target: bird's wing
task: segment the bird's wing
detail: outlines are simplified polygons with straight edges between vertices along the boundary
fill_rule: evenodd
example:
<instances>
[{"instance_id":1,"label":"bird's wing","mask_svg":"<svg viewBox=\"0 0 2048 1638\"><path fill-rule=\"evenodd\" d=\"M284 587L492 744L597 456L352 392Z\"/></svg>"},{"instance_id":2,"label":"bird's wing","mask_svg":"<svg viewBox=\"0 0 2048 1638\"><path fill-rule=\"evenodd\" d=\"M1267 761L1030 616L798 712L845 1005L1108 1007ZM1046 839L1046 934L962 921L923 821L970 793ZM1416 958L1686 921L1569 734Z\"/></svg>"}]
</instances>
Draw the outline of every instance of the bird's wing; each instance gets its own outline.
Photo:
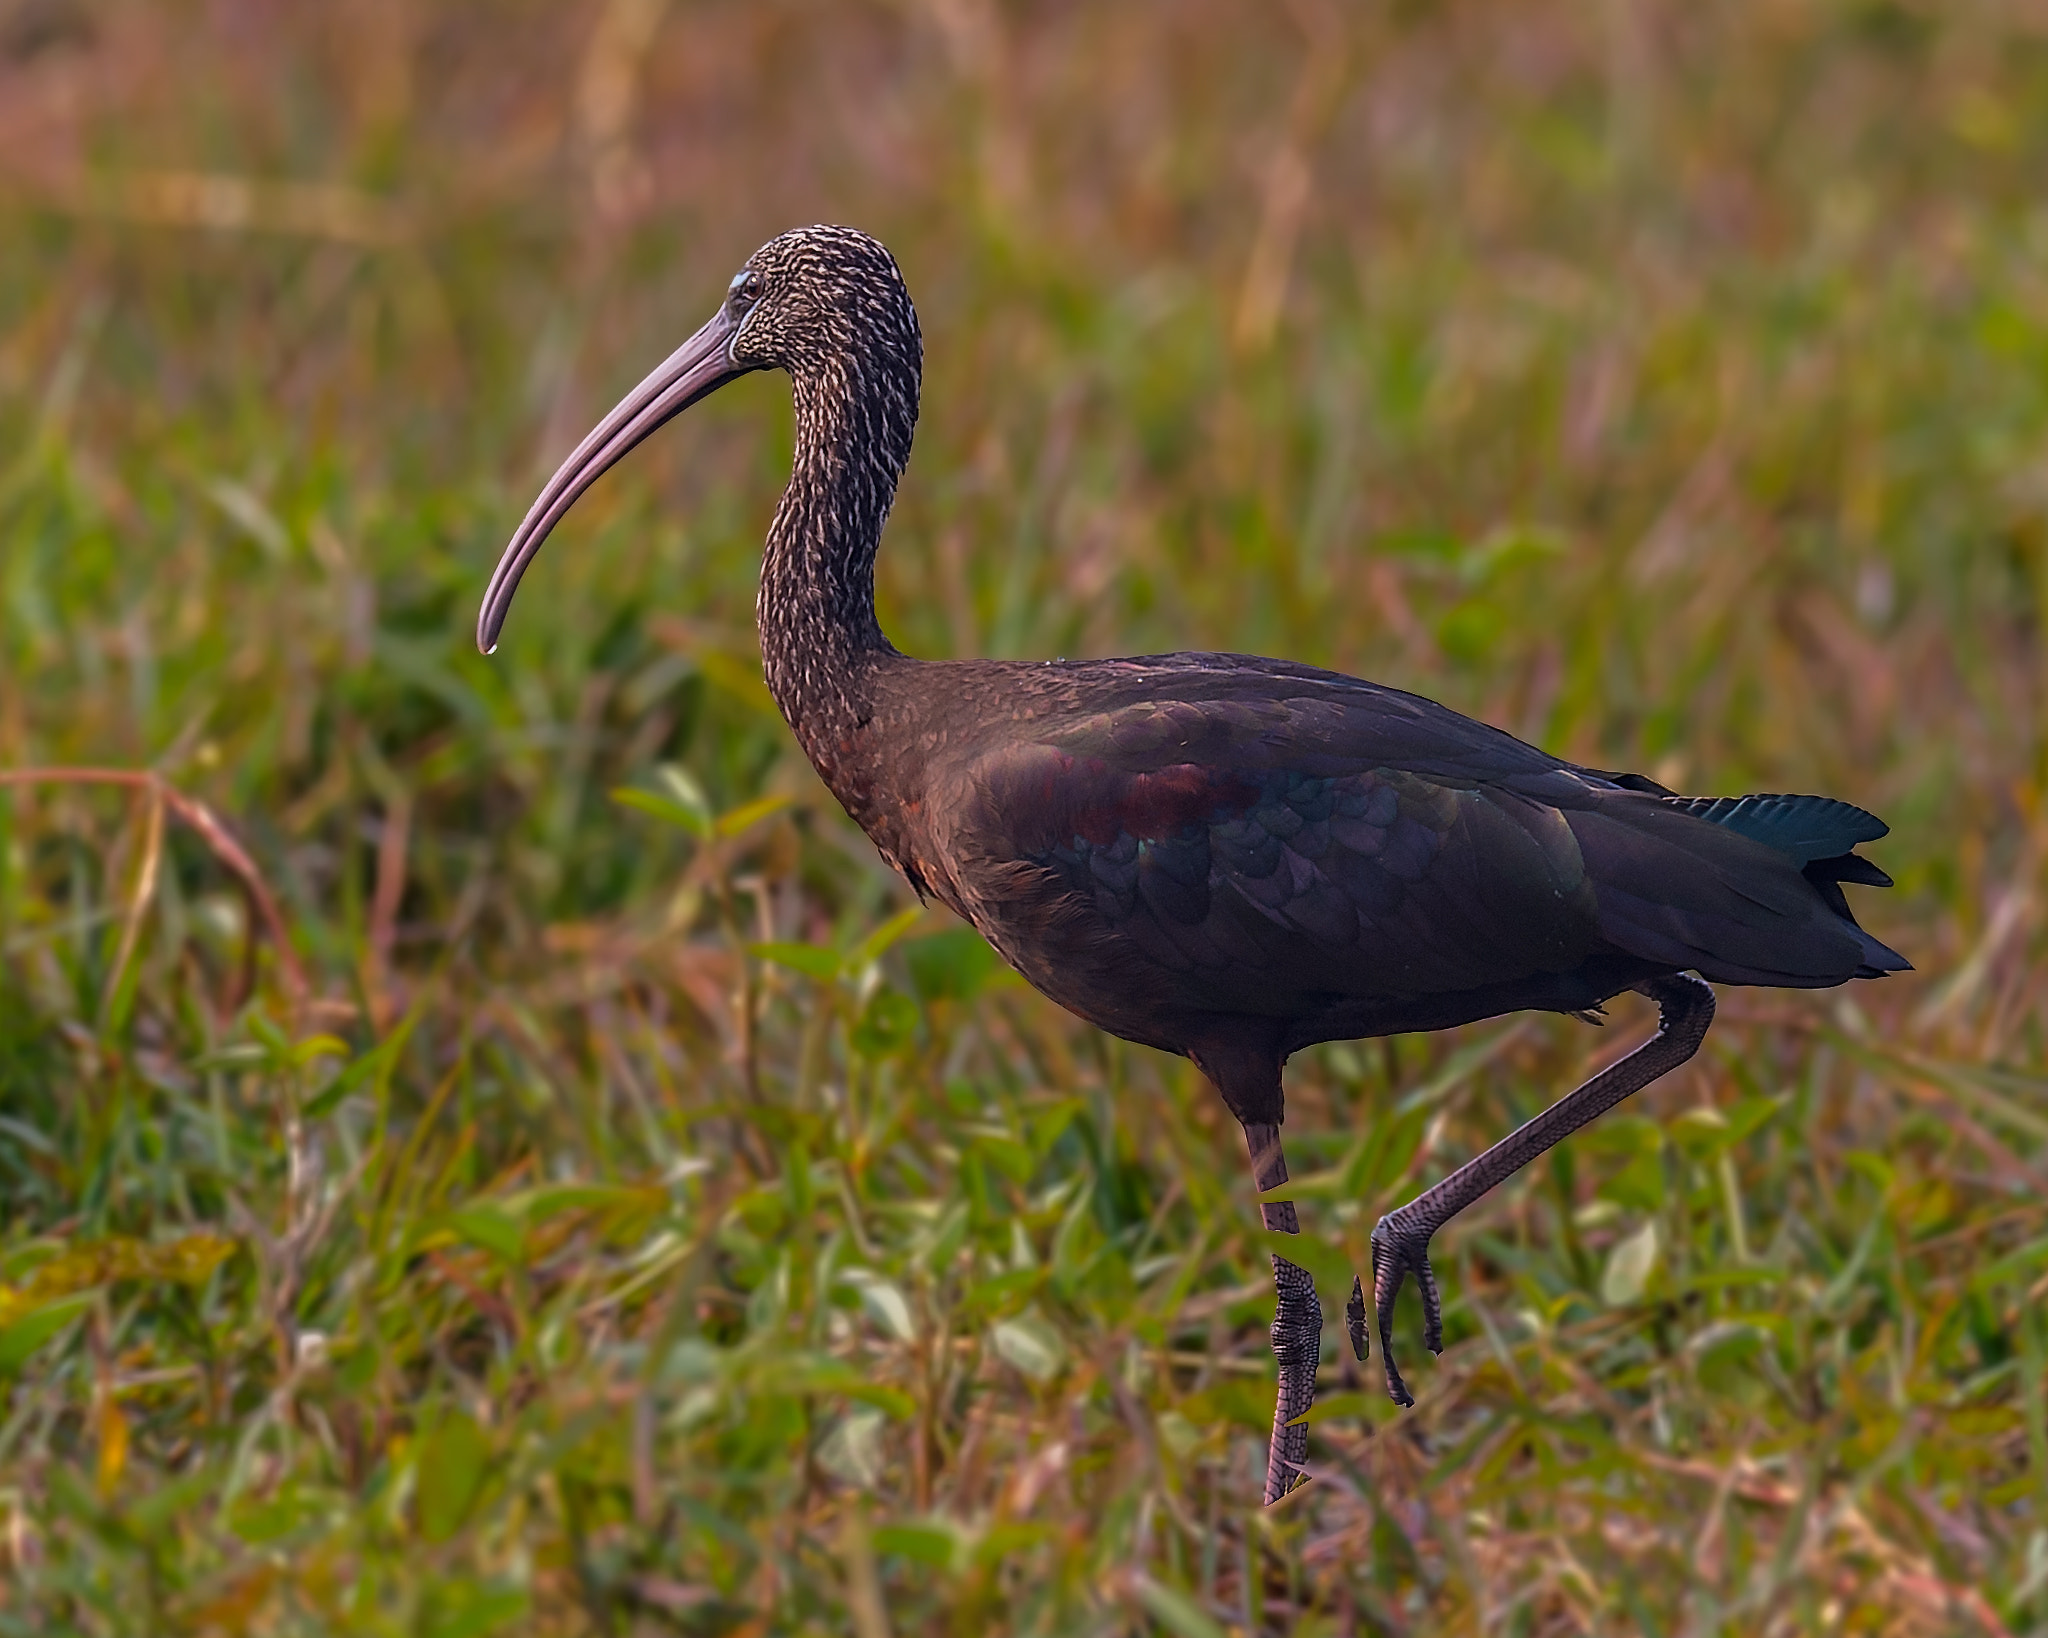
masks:
<instances>
[{"instance_id":1,"label":"bird's wing","mask_svg":"<svg viewBox=\"0 0 2048 1638\"><path fill-rule=\"evenodd\" d=\"M1283 700L1135 706L1064 724L1039 739L986 752L966 767L952 802L967 855L1039 865L1152 962L1171 971L1227 979L1250 1011L1285 1010L1305 993L1365 995L1437 994L1577 967L1597 940L1596 906L1570 828L1556 808L1501 788L1446 779L1389 763L1390 744L1360 744L1340 755Z\"/></svg>"},{"instance_id":2,"label":"bird's wing","mask_svg":"<svg viewBox=\"0 0 2048 1638\"><path fill-rule=\"evenodd\" d=\"M951 800L965 854L1036 864L1159 967L1240 985L1249 1011L1293 1007L1302 995L1441 995L1573 970L1595 953L1620 954L1735 982L1839 983L1863 963L1857 934L1831 913L1788 855L1648 794L1623 788L1432 703L1394 691L1356 687L1247 698L1150 700L1065 719L967 762Z\"/></svg>"}]
</instances>

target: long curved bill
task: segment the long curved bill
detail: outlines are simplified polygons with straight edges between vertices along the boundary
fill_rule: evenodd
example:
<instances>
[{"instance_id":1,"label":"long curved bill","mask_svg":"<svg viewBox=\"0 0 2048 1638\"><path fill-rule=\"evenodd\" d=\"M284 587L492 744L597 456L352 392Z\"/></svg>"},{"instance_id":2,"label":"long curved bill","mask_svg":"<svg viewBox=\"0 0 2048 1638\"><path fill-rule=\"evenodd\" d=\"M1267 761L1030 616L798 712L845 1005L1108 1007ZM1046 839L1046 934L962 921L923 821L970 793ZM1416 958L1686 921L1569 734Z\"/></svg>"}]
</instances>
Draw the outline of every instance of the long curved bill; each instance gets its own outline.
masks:
<instances>
[{"instance_id":1,"label":"long curved bill","mask_svg":"<svg viewBox=\"0 0 2048 1638\"><path fill-rule=\"evenodd\" d=\"M482 653L493 653L521 577L554 526L597 478L666 421L746 370L733 363L729 350L736 322L723 305L717 314L646 378L589 433L547 483L503 553L484 596L478 619L477 642Z\"/></svg>"}]
</instances>

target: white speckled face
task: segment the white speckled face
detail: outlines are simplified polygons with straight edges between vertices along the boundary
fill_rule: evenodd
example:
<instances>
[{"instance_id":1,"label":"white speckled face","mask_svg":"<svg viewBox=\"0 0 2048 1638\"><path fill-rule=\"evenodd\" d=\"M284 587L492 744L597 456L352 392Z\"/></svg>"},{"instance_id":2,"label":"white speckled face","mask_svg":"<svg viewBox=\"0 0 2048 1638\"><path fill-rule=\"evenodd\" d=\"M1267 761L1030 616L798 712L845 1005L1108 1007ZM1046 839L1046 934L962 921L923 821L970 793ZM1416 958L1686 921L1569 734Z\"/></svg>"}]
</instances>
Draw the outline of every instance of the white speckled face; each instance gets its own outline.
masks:
<instances>
[{"instance_id":1,"label":"white speckled face","mask_svg":"<svg viewBox=\"0 0 2048 1638\"><path fill-rule=\"evenodd\" d=\"M744 368L783 368L794 374L856 356L889 372L921 364L921 345L915 313L898 267L886 248L867 234L845 227L815 226L782 234L757 250L728 286L727 306L739 325L733 341L733 360Z\"/></svg>"}]
</instances>

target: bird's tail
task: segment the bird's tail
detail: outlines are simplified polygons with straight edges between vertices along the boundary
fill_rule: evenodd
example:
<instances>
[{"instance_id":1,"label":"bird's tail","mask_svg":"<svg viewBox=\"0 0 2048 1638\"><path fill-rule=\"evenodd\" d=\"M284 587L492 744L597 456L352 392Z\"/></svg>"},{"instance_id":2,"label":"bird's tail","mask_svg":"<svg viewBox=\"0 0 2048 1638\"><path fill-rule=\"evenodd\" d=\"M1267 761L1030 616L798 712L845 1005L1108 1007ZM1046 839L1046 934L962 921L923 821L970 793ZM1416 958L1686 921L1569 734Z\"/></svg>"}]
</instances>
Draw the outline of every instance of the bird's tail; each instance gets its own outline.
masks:
<instances>
[{"instance_id":1,"label":"bird's tail","mask_svg":"<svg viewBox=\"0 0 2048 1638\"><path fill-rule=\"evenodd\" d=\"M1851 804L1823 796L1756 794L1739 797L1689 798L1672 795L1662 798L1671 806L1770 846L1791 857L1830 910L1855 930L1863 946L1864 962L1857 977L1877 977L1889 972L1911 970L1911 963L1858 926L1841 886L1845 882L1881 887L1893 886L1892 878L1875 864L1852 851L1858 844L1879 840L1890 828L1874 815Z\"/></svg>"}]
</instances>

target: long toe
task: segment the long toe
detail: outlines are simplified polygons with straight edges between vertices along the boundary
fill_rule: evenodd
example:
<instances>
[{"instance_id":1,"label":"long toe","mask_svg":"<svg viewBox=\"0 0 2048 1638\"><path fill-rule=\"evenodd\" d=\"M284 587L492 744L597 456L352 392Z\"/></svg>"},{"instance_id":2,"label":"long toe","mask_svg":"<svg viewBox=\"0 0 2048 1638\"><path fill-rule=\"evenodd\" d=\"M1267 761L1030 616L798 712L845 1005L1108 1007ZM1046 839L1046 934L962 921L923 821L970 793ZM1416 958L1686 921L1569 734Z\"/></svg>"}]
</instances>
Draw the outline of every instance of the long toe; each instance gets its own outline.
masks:
<instances>
[{"instance_id":1,"label":"long toe","mask_svg":"<svg viewBox=\"0 0 2048 1638\"><path fill-rule=\"evenodd\" d=\"M1412 1268L1416 1278L1424 1315L1423 1340L1432 1355L1441 1355L1443 1350L1441 1301L1439 1289L1425 1247L1417 1247L1413 1253Z\"/></svg>"},{"instance_id":2,"label":"long toe","mask_svg":"<svg viewBox=\"0 0 2048 1638\"><path fill-rule=\"evenodd\" d=\"M1382 1357L1390 1399L1403 1409L1414 1408L1415 1402L1400 1373L1388 1345L1388 1340L1383 1330L1382 1337Z\"/></svg>"},{"instance_id":3,"label":"long toe","mask_svg":"<svg viewBox=\"0 0 2048 1638\"><path fill-rule=\"evenodd\" d=\"M1374 1232L1372 1243L1376 1321L1381 1347L1381 1355L1391 1399L1404 1408L1413 1407L1414 1400L1403 1380L1396 1364L1392 1344L1392 1319L1396 1299L1406 1277L1407 1268L1391 1241L1382 1237L1384 1222Z\"/></svg>"}]
</instances>

